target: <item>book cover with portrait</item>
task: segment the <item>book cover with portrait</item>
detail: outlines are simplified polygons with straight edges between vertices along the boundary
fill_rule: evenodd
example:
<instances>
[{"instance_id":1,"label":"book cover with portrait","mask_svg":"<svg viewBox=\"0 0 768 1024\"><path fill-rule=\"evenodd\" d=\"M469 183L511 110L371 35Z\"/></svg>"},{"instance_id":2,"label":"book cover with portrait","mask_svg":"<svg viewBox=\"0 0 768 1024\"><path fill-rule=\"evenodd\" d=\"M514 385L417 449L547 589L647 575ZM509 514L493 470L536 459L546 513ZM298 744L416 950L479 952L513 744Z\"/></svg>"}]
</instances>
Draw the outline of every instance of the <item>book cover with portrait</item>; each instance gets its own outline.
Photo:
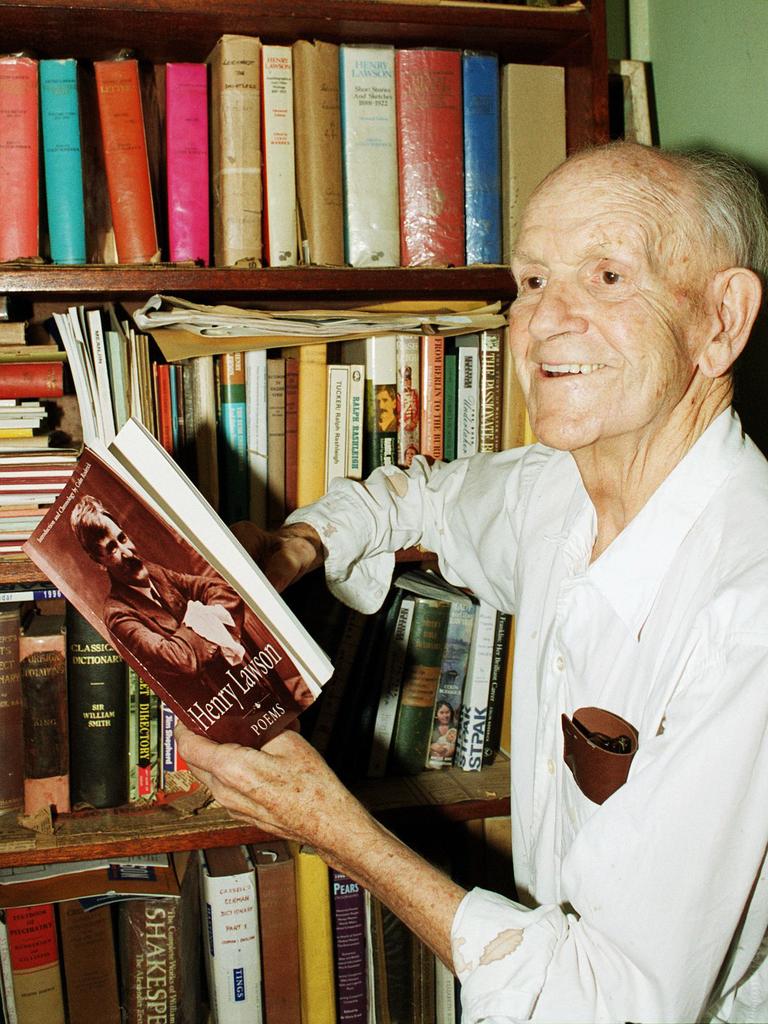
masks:
<instances>
[{"instance_id":1,"label":"book cover with portrait","mask_svg":"<svg viewBox=\"0 0 768 1024\"><path fill-rule=\"evenodd\" d=\"M108 449L98 444L86 447L68 483L25 546L26 553L62 593L192 730L216 740L258 747L289 724L318 695L332 671L331 663L229 530L154 438L135 420L128 421Z\"/></svg>"}]
</instances>

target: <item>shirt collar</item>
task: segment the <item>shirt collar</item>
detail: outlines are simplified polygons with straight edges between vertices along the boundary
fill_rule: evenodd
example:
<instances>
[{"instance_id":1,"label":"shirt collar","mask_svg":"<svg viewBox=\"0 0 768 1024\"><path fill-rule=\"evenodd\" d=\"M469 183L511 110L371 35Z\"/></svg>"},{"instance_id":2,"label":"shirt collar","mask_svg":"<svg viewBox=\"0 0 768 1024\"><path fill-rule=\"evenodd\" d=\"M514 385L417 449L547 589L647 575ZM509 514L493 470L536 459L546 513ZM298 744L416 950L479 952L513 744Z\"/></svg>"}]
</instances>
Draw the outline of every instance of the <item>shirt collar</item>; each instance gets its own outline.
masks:
<instances>
[{"instance_id":1,"label":"shirt collar","mask_svg":"<svg viewBox=\"0 0 768 1024\"><path fill-rule=\"evenodd\" d=\"M587 576L602 593L634 636L639 636L667 570L685 537L731 471L737 458L744 448L744 439L740 421L736 413L729 408L715 419L664 481L637 515L588 569Z\"/></svg>"}]
</instances>

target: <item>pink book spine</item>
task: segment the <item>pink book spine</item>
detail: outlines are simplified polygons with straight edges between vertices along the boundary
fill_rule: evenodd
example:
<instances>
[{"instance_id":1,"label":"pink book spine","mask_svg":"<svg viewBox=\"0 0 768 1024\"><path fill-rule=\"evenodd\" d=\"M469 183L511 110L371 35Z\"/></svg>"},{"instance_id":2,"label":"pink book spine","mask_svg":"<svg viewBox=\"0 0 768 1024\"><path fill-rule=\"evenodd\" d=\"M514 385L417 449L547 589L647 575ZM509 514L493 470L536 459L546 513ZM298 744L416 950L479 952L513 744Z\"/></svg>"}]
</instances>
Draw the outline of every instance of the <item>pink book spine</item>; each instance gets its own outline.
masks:
<instances>
[{"instance_id":1,"label":"pink book spine","mask_svg":"<svg viewBox=\"0 0 768 1024\"><path fill-rule=\"evenodd\" d=\"M38 61L25 57L7 56L0 59L0 191L3 203L3 215L0 221L0 261L39 256L38 159Z\"/></svg>"},{"instance_id":2,"label":"pink book spine","mask_svg":"<svg viewBox=\"0 0 768 1024\"><path fill-rule=\"evenodd\" d=\"M169 63L166 68L166 132L169 253L171 262L194 261L209 265L209 193L207 65L198 63Z\"/></svg>"}]
</instances>

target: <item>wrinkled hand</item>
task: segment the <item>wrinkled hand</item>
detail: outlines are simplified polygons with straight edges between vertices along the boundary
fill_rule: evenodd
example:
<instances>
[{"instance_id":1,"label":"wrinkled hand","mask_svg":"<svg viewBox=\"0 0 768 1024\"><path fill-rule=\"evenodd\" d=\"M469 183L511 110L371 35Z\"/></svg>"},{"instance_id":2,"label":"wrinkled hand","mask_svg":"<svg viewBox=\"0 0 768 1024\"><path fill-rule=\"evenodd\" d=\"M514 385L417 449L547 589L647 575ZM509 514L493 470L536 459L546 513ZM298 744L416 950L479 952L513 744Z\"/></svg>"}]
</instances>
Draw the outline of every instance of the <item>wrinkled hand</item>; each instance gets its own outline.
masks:
<instances>
[{"instance_id":1,"label":"wrinkled hand","mask_svg":"<svg viewBox=\"0 0 768 1024\"><path fill-rule=\"evenodd\" d=\"M320 566L324 560L324 549L319 536L312 526L302 523L296 523L272 532L264 531L249 521L242 521L231 525L232 532L256 562L276 589L281 591L311 570Z\"/></svg>"},{"instance_id":2,"label":"wrinkled hand","mask_svg":"<svg viewBox=\"0 0 768 1024\"><path fill-rule=\"evenodd\" d=\"M243 819L278 837L309 843L330 859L338 857L343 848L354 842L356 834L362 836L371 823L368 813L342 784L323 759L295 730L287 729L257 750L233 744L218 744L189 730L179 722L175 733L179 750L194 775L235 818Z\"/></svg>"}]
</instances>

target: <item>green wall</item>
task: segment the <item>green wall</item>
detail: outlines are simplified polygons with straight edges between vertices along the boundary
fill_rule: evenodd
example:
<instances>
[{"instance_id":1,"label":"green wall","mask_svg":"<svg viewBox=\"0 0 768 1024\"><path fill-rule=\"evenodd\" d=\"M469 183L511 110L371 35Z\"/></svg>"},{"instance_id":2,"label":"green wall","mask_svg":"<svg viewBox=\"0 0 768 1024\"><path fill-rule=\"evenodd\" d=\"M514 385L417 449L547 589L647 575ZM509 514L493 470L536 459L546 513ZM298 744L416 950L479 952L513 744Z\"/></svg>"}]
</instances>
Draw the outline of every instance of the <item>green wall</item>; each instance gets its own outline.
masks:
<instances>
[{"instance_id":1,"label":"green wall","mask_svg":"<svg viewBox=\"0 0 768 1024\"><path fill-rule=\"evenodd\" d=\"M608 51L612 59L629 56L650 61L650 78L660 145L672 148L719 148L746 161L757 172L768 195L768 0L606 0ZM768 455L768 314L765 310L735 371L735 404L750 435Z\"/></svg>"},{"instance_id":2,"label":"green wall","mask_svg":"<svg viewBox=\"0 0 768 1024\"><path fill-rule=\"evenodd\" d=\"M768 0L642 0L647 6L648 39L656 104L660 144L675 148L695 146L721 148L745 160L768 180Z\"/></svg>"}]
</instances>

